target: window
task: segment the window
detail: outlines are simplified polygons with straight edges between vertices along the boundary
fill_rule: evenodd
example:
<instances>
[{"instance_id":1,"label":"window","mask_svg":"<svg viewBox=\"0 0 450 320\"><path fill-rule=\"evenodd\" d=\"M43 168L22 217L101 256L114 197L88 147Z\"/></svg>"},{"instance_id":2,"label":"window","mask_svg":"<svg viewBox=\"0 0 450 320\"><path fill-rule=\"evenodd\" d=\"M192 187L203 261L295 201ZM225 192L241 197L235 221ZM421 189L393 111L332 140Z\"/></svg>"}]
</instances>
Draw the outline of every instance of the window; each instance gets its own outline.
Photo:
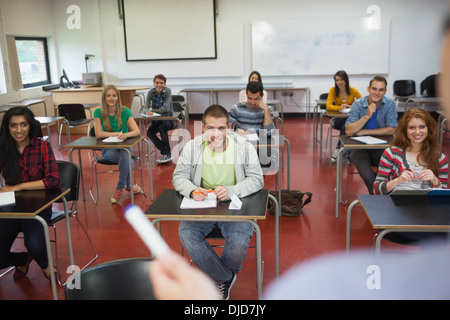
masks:
<instances>
[{"instance_id":1,"label":"window","mask_svg":"<svg viewBox=\"0 0 450 320\"><path fill-rule=\"evenodd\" d=\"M23 87L33 87L50 83L50 77L48 56L47 43L47 38L27 37L15 37L15 42L20 70L20 74L22 81Z\"/></svg>"}]
</instances>

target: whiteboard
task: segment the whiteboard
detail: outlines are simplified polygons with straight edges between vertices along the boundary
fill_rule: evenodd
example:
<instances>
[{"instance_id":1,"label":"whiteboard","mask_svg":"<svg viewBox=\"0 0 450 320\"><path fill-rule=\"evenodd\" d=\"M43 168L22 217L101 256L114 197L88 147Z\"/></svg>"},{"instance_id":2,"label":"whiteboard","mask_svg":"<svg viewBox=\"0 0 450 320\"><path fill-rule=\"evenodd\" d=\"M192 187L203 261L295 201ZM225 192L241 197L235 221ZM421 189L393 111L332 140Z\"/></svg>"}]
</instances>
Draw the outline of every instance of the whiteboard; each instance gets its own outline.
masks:
<instances>
[{"instance_id":1,"label":"whiteboard","mask_svg":"<svg viewBox=\"0 0 450 320\"><path fill-rule=\"evenodd\" d=\"M125 41L126 61L161 60L194 59L216 59L215 13L214 0L191 0L187 1L173 0L123 0L123 22Z\"/></svg>"},{"instance_id":2,"label":"whiteboard","mask_svg":"<svg viewBox=\"0 0 450 320\"><path fill-rule=\"evenodd\" d=\"M331 75L340 70L344 70L349 74L387 74L389 66L390 18L382 18L379 29L369 30L365 25L366 19L320 19L296 21L256 21L252 23L252 66L254 70L258 70L261 74L273 76L286 75Z\"/></svg>"}]
</instances>

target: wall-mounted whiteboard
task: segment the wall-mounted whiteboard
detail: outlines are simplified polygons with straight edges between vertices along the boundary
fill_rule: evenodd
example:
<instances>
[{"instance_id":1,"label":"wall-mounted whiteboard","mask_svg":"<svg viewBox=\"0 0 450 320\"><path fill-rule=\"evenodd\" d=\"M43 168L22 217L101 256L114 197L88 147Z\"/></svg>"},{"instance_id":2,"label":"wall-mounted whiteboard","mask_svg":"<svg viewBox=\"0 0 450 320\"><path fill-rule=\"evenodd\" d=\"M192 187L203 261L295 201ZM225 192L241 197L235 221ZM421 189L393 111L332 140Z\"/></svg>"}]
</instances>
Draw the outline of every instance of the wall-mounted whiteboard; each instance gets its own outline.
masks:
<instances>
[{"instance_id":1,"label":"wall-mounted whiteboard","mask_svg":"<svg viewBox=\"0 0 450 320\"><path fill-rule=\"evenodd\" d=\"M126 58L129 61L158 60L199 59L216 59L215 11L214 0L191 0L187 1L173 0L122 0Z\"/></svg>"},{"instance_id":2,"label":"wall-mounted whiteboard","mask_svg":"<svg viewBox=\"0 0 450 320\"><path fill-rule=\"evenodd\" d=\"M331 75L340 70L344 70L350 74L387 74L389 65L390 23L390 18L383 18L379 29L369 30L366 25L366 19L330 19L324 20L320 19L297 21L257 21L252 23L252 66L254 70L258 70L261 74L273 76L298 75Z\"/></svg>"}]
</instances>

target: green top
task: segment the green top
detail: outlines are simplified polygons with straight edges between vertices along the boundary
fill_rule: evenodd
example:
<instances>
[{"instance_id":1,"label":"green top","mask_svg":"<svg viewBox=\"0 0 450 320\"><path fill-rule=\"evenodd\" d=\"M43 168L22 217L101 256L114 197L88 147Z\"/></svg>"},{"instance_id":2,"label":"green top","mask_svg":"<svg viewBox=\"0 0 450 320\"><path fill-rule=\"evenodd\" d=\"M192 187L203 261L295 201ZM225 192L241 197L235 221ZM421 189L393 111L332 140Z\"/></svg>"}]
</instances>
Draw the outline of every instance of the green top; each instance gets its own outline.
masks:
<instances>
[{"instance_id":1,"label":"green top","mask_svg":"<svg viewBox=\"0 0 450 320\"><path fill-rule=\"evenodd\" d=\"M234 163L235 161L235 150L234 145L235 143L233 139L228 139L228 146L224 152L215 152L210 150L207 143L206 143L203 151L202 176L201 186L207 189L213 189L219 185L228 186L233 186L236 184L235 167Z\"/></svg>"},{"instance_id":2,"label":"green top","mask_svg":"<svg viewBox=\"0 0 450 320\"><path fill-rule=\"evenodd\" d=\"M115 120L115 116L109 116L110 124L111 122L112 132L118 132L127 133L129 132L128 127L126 124L129 118L133 116L130 109L126 107L122 107L122 114L121 116L123 128L119 128L117 121ZM103 121L101 115L101 108L99 108L94 111L93 115L95 118L99 118L101 120L102 130L105 131L105 129L103 125Z\"/></svg>"}]
</instances>

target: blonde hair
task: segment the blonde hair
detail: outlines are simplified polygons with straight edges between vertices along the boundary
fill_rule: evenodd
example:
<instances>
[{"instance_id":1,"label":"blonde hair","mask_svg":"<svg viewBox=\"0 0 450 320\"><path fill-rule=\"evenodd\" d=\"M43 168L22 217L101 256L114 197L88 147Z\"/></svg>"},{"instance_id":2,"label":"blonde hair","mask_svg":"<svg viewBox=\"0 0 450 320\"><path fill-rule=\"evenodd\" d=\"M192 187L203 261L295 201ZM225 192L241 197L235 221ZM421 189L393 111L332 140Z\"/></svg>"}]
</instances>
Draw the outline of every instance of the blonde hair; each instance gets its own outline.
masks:
<instances>
[{"instance_id":1,"label":"blonde hair","mask_svg":"<svg viewBox=\"0 0 450 320\"><path fill-rule=\"evenodd\" d=\"M101 105L101 116L103 124L103 126L106 132L107 131L112 132L112 127L110 122L109 117L108 107L106 101L106 92L111 89L115 90L117 94L118 98L115 108L115 119L118 124L119 131L122 127L122 113L123 107L121 103L121 100L120 93L116 86L112 85L106 85L103 90L102 92Z\"/></svg>"}]
</instances>

